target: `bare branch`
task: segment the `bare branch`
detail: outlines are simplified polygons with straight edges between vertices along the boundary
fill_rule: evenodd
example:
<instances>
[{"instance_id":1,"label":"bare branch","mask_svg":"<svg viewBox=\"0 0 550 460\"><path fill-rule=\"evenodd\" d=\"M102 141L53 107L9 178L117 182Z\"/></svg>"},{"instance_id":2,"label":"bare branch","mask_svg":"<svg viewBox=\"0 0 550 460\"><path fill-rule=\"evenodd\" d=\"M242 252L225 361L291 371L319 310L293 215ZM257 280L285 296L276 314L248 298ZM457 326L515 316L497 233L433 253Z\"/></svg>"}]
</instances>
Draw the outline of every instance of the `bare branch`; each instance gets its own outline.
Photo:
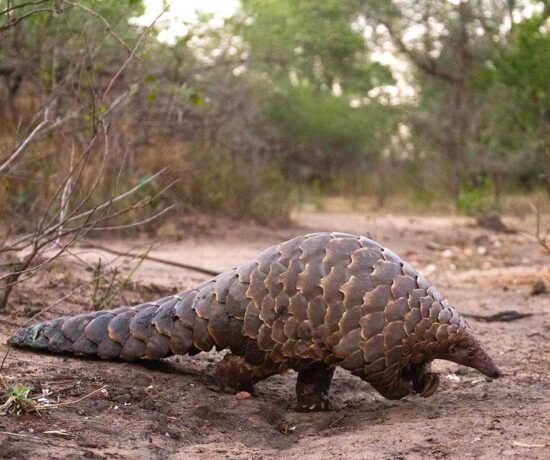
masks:
<instances>
[{"instance_id":1,"label":"bare branch","mask_svg":"<svg viewBox=\"0 0 550 460\"><path fill-rule=\"evenodd\" d=\"M104 99L110 91L113 85L122 73L126 67L134 57L143 40L148 33L154 26L160 18L170 7L172 3L168 3L160 13L151 23L140 35L134 47L130 53L128 57L110 81L102 95L102 99Z\"/></svg>"},{"instance_id":2,"label":"bare branch","mask_svg":"<svg viewBox=\"0 0 550 460\"><path fill-rule=\"evenodd\" d=\"M1 173L7 170L12 162L16 160L26 148L37 134L49 123L48 115L50 110L45 109L44 114L44 118L31 132L6 160L0 165L0 173Z\"/></svg>"},{"instance_id":3,"label":"bare branch","mask_svg":"<svg viewBox=\"0 0 550 460\"><path fill-rule=\"evenodd\" d=\"M166 259L150 256L145 256L134 253L128 252L123 252L104 246L93 243L87 242L81 247L87 248L96 249L107 252L113 254L122 256L126 256L135 258L138 257L142 257L146 260L180 268L191 270L208 275L212 276L216 276L220 274L220 273L212 270L187 264L177 262Z\"/></svg>"},{"instance_id":4,"label":"bare branch","mask_svg":"<svg viewBox=\"0 0 550 460\"><path fill-rule=\"evenodd\" d=\"M107 32L111 35L120 43L126 48L128 52L132 53L132 50L125 41L116 34L113 29L111 25L105 16L94 10L84 5L74 2L68 0L64 0L69 4L73 6L81 9L101 19L105 25Z\"/></svg>"},{"instance_id":5,"label":"bare branch","mask_svg":"<svg viewBox=\"0 0 550 460\"><path fill-rule=\"evenodd\" d=\"M52 8L39 8L39 9L31 11L20 16L11 21L4 25L0 26L0 32L7 30L18 25L20 22L29 17L39 15L48 12L52 12L55 10Z\"/></svg>"}]
</instances>

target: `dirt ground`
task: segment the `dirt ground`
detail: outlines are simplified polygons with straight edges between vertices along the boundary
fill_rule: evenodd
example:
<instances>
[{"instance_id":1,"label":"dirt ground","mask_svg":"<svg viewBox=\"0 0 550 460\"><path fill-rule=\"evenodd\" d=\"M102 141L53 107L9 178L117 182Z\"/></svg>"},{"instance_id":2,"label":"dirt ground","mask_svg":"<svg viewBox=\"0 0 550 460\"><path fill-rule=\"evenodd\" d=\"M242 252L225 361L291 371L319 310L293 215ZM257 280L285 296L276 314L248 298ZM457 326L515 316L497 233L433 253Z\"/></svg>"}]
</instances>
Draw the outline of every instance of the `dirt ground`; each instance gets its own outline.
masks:
<instances>
[{"instance_id":1,"label":"dirt ground","mask_svg":"<svg viewBox=\"0 0 550 460\"><path fill-rule=\"evenodd\" d=\"M550 458L550 294L531 295L532 285L538 278L550 285L550 257L522 234L500 234L474 226L474 221L463 217L375 216L336 208L326 212L304 209L294 217L295 226L274 230L227 221L190 232L167 227L164 234L181 234L184 238L157 247L151 254L220 271L242 263L267 246L302 233L326 230L343 231L371 235L406 259L438 286L463 314L491 315L509 309L533 315L513 322L485 322L468 319L505 375L493 382L473 370L438 360L434 367L443 374L439 391L431 398L408 397L399 401L385 400L367 384L338 369L331 390L336 409L330 413L294 413L294 374L273 377L257 385L257 395L245 400L218 391L214 377L215 363L221 356L213 352L192 357L174 357L160 363L132 364L56 356L11 350L1 371L10 384L32 384L31 396L68 404L38 413L0 416L0 458L113 459L139 458L206 459L316 458L371 459L459 458ZM15 292L12 312L0 316L0 355L5 355L7 337L45 306L50 306L92 276L69 258ZM134 287L118 294L117 301L130 303L152 299L196 284L208 278L198 273L145 261L133 277ZM89 309L92 288L87 285L43 315L44 319ZM76 249L76 256L93 265L100 254L105 264L122 262L122 273L128 273L133 263L96 250ZM119 249L147 248L146 240L100 242ZM530 221L509 218L507 224L528 232ZM104 390L77 402L73 402L104 386Z\"/></svg>"}]
</instances>

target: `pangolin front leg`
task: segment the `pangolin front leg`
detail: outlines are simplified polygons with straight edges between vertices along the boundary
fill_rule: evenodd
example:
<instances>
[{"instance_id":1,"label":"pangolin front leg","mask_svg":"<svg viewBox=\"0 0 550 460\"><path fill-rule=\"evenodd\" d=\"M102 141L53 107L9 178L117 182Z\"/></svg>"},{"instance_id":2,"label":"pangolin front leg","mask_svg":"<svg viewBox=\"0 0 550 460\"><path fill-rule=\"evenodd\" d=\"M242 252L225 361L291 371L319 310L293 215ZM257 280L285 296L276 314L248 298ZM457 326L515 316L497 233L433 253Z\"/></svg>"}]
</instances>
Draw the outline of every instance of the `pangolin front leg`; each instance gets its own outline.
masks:
<instances>
[{"instance_id":1,"label":"pangolin front leg","mask_svg":"<svg viewBox=\"0 0 550 460\"><path fill-rule=\"evenodd\" d=\"M413 366L409 372L409 375L412 382L412 389L422 397L428 397L433 395L437 390L440 381L439 374L431 371L431 363L426 363Z\"/></svg>"},{"instance_id":2,"label":"pangolin front leg","mask_svg":"<svg viewBox=\"0 0 550 460\"><path fill-rule=\"evenodd\" d=\"M297 403L296 410L302 412L330 410L331 406L328 394L335 368L319 362L316 362L298 371L296 387Z\"/></svg>"}]
</instances>

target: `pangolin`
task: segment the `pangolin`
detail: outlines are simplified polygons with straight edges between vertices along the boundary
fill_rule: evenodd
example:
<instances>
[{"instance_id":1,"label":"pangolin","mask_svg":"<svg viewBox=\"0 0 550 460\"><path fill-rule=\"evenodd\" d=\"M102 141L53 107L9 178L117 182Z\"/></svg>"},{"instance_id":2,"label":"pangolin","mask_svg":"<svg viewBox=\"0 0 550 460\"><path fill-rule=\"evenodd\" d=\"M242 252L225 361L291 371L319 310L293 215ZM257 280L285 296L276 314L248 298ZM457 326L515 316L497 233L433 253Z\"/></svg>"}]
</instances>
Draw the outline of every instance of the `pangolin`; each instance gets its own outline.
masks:
<instances>
[{"instance_id":1,"label":"pangolin","mask_svg":"<svg viewBox=\"0 0 550 460\"><path fill-rule=\"evenodd\" d=\"M368 238L344 233L316 233L297 237L267 249L251 261L217 276L195 288L150 303L59 318L28 327L14 334L9 342L14 346L81 355L96 355L108 359L120 358L129 361L142 358L159 359L174 354L196 354L203 351L230 349L218 366L217 374L223 388L252 391L254 383L291 368L298 372L296 388L298 411L324 410L330 407L328 393L335 367L339 366L370 383L380 394L389 399L399 399L409 394L432 395L439 385L439 376L429 368L433 359L444 359L474 368L494 379L501 374L465 320L440 292L393 252Z\"/></svg>"}]
</instances>

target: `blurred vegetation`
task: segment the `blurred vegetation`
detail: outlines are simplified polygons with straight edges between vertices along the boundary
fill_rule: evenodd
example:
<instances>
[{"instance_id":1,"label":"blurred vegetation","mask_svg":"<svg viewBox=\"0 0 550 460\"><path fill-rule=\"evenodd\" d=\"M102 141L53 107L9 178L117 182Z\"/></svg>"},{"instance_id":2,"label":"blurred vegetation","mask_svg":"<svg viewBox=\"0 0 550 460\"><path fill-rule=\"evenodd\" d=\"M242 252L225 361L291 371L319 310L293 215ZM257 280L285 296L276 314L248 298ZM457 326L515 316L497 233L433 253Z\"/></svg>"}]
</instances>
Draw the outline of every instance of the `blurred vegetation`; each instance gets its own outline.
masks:
<instances>
[{"instance_id":1,"label":"blurred vegetation","mask_svg":"<svg viewBox=\"0 0 550 460\"><path fill-rule=\"evenodd\" d=\"M92 187L94 195L70 197L100 202L167 167L180 182L147 205L154 210L176 201L182 212L196 209L278 225L286 222L293 206L306 197L334 194L372 197L380 207L395 195L423 205L452 199L458 211L476 215L501 206L504 195L550 189L550 5L548 1L422 0L242 0L240 8L221 25L205 14L190 24L182 24L183 34L172 42L158 41L163 19L149 29L135 22L144 12L143 0L0 0L0 217L21 232L34 226L32 217L56 196L58 185L70 169L76 152L85 152L87 159L80 178L81 196ZM107 121L109 157L104 169L109 172L96 188L92 186L104 161L107 142L86 148ZM50 122L8 166L1 168L47 112ZM151 180L143 194L159 193L165 184Z\"/></svg>"}]
</instances>

